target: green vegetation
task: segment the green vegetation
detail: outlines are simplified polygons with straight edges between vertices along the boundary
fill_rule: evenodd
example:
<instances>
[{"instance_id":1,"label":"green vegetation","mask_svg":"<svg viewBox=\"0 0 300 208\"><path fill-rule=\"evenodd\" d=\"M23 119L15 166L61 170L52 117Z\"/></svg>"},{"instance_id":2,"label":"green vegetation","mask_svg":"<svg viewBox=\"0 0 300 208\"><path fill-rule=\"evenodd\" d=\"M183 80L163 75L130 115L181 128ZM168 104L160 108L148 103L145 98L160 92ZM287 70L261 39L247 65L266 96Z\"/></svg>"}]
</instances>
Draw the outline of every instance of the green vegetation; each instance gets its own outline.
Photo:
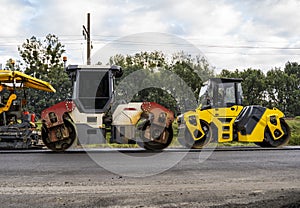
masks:
<instances>
[{"instance_id":1,"label":"green vegetation","mask_svg":"<svg viewBox=\"0 0 300 208\"><path fill-rule=\"evenodd\" d=\"M55 104L66 99L71 97L71 83L67 75L64 70L64 66L62 58L63 53L65 52L64 45L61 44L56 35L48 34L44 40L40 40L33 36L25 41L18 49L20 55L22 59L21 61L16 61L16 65L12 65L12 60L8 60L5 68L9 70L17 70L22 71L27 74L51 83L58 93L52 93L30 89L27 90L27 98L26 96L28 110L37 114L40 114L42 110Z\"/></svg>"},{"instance_id":2,"label":"green vegetation","mask_svg":"<svg viewBox=\"0 0 300 208\"><path fill-rule=\"evenodd\" d=\"M299 116L295 118L297 119L287 120L286 120L291 129L291 137L289 143L289 145L300 145L300 121L299 117Z\"/></svg>"},{"instance_id":3,"label":"green vegetation","mask_svg":"<svg viewBox=\"0 0 300 208\"><path fill-rule=\"evenodd\" d=\"M197 100L203 81L214 75L213 69L209 67L207 60L199 56L193 57L189 54L182 52L175 52L170 58L161 52L156 51L154 52L142 52L131 55L125 55L119 54L110 58L110 65L116 65L120 66L124 69L124 73L121 78L117 79L116 86L126 91L125 95L131 92L137 92L133 97L129 96L121 98L130 101L146 101L158 103L173 111L175 114L179 113L179 109L189 109L190 104L186 98L189 88L192 92L189 95L190 100ZM138 72L131 76L127 76L134 72ZM193 108L196 108L196 103L193 103ZM126 83L121 82L126 78ZM161 90L160 86L163 86Z\"/></svg>"}]
</instances>

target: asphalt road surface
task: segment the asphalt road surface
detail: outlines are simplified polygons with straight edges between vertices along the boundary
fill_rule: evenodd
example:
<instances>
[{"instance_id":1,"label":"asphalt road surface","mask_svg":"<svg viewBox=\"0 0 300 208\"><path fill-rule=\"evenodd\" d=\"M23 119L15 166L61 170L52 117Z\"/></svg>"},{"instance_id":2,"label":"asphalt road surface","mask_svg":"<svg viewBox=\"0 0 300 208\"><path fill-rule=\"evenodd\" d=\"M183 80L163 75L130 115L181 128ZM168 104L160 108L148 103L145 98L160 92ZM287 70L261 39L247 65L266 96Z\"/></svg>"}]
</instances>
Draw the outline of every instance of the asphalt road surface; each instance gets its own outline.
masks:
<instances>
[{"instance_id":1,"label":"asphalt road surface","mask_svg":"<svg viewBox=\"0 0 300 208\"><path fill-rule=\"evenodd\" d=\"M296 149L270 150L246 149L251 151L243 151L230 149L234 151L214 151L208 150L187 152L182 150L168 150L161 152L153 153L140 150L125 150L121 151L105 150L90 151L86 153L82 151L70 151L63 153L55 153L48 151L0 151L0 207L119 207L238 207L289 207L293 208L300 207L300 150Z\"/></svg>"}]
</instances>

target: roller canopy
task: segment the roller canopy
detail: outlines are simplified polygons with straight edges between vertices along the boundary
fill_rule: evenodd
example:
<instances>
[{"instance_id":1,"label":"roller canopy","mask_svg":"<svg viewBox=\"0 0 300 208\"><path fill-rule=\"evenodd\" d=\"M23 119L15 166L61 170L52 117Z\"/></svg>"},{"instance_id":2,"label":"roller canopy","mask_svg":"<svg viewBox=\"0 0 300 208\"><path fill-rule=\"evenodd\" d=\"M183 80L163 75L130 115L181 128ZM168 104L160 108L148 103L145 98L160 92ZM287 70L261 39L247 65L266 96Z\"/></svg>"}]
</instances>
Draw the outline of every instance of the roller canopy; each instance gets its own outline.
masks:
<instances>
[{"instance_id":1,"label":"roller canopy","mask_svg":"<svg viewBox=\"0 0 300 208\"><path fill-rule=\"evenodd\" d=\"M56 91L50 83L46 82L23 73L18 71L0 70L0 83L3 85L10 87L12 87L12 84L15 83L15 86L18 88L23 88L21 87L27 88L31 88L39 90L41 90L49 92L56 92Z\"/></svg>"}]
</instances>

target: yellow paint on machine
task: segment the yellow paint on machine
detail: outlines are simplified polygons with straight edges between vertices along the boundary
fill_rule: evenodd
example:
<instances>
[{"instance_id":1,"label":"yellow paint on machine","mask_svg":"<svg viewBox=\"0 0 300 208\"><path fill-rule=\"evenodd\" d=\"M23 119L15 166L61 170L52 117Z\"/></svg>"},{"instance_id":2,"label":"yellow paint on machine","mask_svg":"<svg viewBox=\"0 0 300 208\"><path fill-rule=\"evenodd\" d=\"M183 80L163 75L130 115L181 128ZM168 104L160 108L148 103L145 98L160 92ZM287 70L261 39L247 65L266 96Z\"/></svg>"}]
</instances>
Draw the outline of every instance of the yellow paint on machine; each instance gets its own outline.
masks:
<instances>
[{"instance_id":1,"label":"yellow paint on machine","mask_svg":"<svg viewBox=\"0 0 300 208\"><path fill-rule=\"evenodd\" d=\"M190 111L184 114L184 120L186 121L186 125L192 136L195 141L199 140L204 137L204 133L201 127L200 120L202 120L206 122L210 125L217 129L218 134L213 138L220 142L228 142L233 141L234 137L234 123L237 117L243 109L243 106L236 105L229 108L218 108L202 110ZM237 133L238 137L238 141L243 142L263 142L264 138L265 127L268 126L272 135L275 140L281 138L281 136L284 132L280 124L280 118L284 118L284 114L279 110L274 108L272 109L266 109L266 110L251 133L252 134L243 134L239 130ZM197 130L201 132L200 137L196 137L194 133ZM280 132L279 136L274 135L275 130ZM194 117L195 119L191 120L190 117ZM271 120L275 120L272 122Z\"/></svg>"},{"instance_id":2,"label":"yellow paint on machine","mask_svg":"<svg viewBox=\"0 0 300 208\"><path fill-rule=\"evenodd\" d=\"M200 119L205 121L209 124L214 124L214 125L217 129L218 134L216 139L220 142L225 142L232 141L233 139L233 126L235 119L239 114L242 111L243 107L241 106L236 105L229 108L218 108L203 110L202 111L198 109L196 110L200 117Z\"/></svg>"},{"instance_id":3,"label":"yellow paint on machine","mask_svg":"<svg viewBox=\"0 0 300 208\"><path fill-rule=\"evenodd\" d=\"M18 84L23 85L19 87L31 88L39 90L41 90L49 92L56 92L56 91L50 83L46 82L28 75L18 71L2 70L0 70L0 80L1 84L7 85L8 87L12 87L8 84Z\"/></svg>"}]
</instances>

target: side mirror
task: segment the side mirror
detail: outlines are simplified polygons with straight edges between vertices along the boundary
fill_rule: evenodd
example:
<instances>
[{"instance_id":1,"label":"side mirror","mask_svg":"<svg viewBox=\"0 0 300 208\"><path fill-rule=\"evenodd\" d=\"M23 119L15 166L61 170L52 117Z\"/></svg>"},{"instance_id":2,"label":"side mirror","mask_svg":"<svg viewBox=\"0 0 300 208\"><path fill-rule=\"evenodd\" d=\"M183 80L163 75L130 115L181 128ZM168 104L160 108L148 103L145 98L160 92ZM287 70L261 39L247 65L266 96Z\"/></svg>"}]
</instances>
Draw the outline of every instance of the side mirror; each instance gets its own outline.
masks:
<instances>
[{"instance_id":1,"label":"side mirror","mask_svg":"<svg viewBox=\"0 0 300 208\"><path fill-rule=\"evenodd\" d=\"M113 74L116 78L119 78L123 75L123 71L121 67L120 66L116 66L115 65L111 66L110 70L111 70Z\"/></svg>"}]
</instances>

